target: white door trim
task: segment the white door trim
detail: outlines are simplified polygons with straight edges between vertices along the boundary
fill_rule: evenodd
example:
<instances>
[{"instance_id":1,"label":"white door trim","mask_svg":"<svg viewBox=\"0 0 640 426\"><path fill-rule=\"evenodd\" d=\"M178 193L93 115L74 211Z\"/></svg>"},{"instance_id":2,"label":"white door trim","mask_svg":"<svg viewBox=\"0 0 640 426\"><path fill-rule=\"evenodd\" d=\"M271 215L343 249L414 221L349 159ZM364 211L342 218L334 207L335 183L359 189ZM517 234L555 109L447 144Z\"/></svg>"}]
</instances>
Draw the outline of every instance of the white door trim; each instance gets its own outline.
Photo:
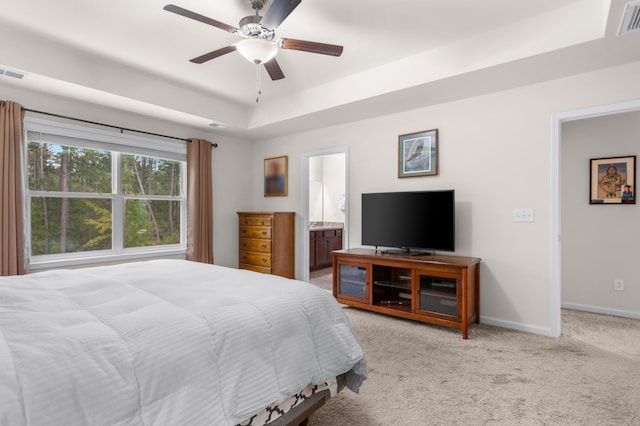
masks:
<instances>
[{"instance_id":1,"label":"white door trim","mask_svg":"<svg viewBox=\"0 0 640 426\"><path fill-rule=\"evenodd\" d=\"M551 118L551 147L550 152L551 186L550 190L551 226L550 230L551 252L550 318L550 331L552 336L557 337L561 335L561 195L560 187L561 181L560 175L561 169L561 125L565 122L640 110L640 100L593 107L553 114Z\"/></svg>"}]
</instances>

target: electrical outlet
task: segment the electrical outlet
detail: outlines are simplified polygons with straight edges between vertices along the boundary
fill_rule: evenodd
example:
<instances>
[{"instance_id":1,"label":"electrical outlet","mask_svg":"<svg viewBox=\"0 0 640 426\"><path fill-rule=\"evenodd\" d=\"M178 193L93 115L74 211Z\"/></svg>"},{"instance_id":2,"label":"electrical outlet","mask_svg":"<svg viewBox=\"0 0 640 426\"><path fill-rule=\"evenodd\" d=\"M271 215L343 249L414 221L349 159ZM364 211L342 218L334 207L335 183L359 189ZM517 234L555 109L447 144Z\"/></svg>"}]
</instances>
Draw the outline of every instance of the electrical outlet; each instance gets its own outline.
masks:
<instances>
[{"instance_id":1,"label":"electrical outlet","mask_svg":"<svg viewBox=\"0 0 640 426\"><path fill-rule=\"evenodd\" d=\"M624 283L623 279L614 279L614 290L617 291L624 291Z\"/></svg>"}]
</instances>

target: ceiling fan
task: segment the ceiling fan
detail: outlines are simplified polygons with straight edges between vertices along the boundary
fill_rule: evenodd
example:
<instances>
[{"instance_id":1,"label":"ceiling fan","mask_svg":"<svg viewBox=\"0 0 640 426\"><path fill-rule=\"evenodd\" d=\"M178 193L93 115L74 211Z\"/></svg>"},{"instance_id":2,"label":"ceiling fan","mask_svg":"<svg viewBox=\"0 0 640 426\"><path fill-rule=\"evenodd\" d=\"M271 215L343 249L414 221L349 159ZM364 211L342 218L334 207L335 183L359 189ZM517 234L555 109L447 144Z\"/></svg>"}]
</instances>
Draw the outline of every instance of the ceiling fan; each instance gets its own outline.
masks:
<instances>
[{"instance_id":1,"label":"ceiling fan","mask_svg":"<svg viewBox=\"0 0 640 426\"><path fill-rule=\"evenodd\" d=\"M200 64L237 50L244 57L251 62L258 65L263 64L272 80L279 80L285 77L275 57L279 48L336 56L340 56L343 50L343 46L301 40L286 38L277 38L274 31L302 1L300 0L273 0L271 5L262 17L260 12L268 0L249 0L252 7L255 11L255 15L246 16L240 20L238 28L232 26L172 4L165 5L164 10L207 24L242 37L237 43L221 48L189 60L195 63Z\"/></svg>"}]
</instances>

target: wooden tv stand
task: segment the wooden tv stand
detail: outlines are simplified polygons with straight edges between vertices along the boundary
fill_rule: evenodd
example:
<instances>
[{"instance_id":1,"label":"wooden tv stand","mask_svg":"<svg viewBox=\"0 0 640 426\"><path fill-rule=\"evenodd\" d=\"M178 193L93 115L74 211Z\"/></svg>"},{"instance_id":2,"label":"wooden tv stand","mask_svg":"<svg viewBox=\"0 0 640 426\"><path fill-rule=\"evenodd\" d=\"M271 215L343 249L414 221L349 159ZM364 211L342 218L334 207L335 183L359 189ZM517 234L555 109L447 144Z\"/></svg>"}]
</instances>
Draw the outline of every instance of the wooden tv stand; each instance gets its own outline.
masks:
<instances>
[{"instance_id":1,"label":"wooden tv stand","mask_svg":"<svg viewBox=\"0 0 640 426\"><path fill-rule=\"evenodd\" d=\"M380 251L356 248L332 252L333 278L333 294L340 303L360 308L406 318L460 329L465 340L468 335L468 327L471 321L479 322L479 302L480 258L437 255L423 255L417 256L385 254Z\"/></svg>"}]
</instances>

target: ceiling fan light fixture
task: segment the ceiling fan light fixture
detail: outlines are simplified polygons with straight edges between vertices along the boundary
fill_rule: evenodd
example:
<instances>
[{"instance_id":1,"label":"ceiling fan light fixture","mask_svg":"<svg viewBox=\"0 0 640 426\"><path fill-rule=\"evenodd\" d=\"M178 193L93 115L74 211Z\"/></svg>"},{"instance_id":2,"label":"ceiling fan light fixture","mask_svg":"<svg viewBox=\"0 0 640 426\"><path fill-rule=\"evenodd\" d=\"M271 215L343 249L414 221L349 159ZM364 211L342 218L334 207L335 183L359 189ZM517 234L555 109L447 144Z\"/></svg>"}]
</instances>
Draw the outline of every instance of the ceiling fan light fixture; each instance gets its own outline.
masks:
<instances>
[{"instance_id":1,"label":"ceiling fan light fixture","mask_svg":"<svg viewBox=\"0 0 640 426\"><path fill-rule=\"evenodd\" d=\"M236 43L236 49L241 55L249 61L255 64L262 64L267 62L275 57L278 51L278 49L275 44L269 41L257 38L247 38Z\"/></svg>"}]
</instances>

